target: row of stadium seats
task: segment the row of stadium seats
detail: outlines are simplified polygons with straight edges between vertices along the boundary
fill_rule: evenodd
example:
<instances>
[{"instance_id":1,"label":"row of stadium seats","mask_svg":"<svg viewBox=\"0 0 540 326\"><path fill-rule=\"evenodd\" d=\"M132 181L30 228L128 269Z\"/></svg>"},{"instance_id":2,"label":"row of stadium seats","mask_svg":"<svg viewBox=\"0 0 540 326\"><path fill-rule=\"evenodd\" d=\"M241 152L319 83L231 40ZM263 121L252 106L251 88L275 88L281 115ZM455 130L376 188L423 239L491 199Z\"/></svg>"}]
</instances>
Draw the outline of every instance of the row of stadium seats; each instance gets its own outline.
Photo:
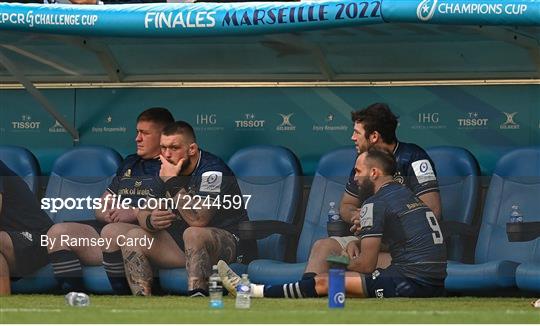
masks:
<instances>
[{"instance_id":1,"label":"row of stadium seats","mask_svg":"<svg viewBox=\"0 0 540 326\"><path fill-rule=\"evenodd\" d=\"M502 290L513 290L517 287L522 290L540 292L540 239L523 242L508 242L505 229L512 203L517 202L528 221L539 220L540 201L540 147L514 149L499 159L492 176L484 206L481 223L474 220L479 194L479 170L477 161L471 153L462 148L443 146L430 148L428 152L435 164L439 177L444 221L448 230L446 237L449 248L449 262L446 286L449 291L459 293L472 293L485 292L496 296ZM236 175L243 193L252 195L248 210L251 221L241 225L241 236L258 238L259 258L248 265L232 264L237 272L248 272L252 281L258 283L281 283L295 281L301 277L311 248L315 241L326 236L326 225L329 201L339 203L355 157L354 148L343 148L328 153L321 158L317 167L305 208L302 202L302 171L298 158L289 150L282 147L261 145L241 149L230 158L229 165ZM63 154L54 163L45 193L45 197L99 197L108 185L121 161L120 155L110 148L94 146L80 146ZM34 156L22 147L0 146L0 158L25 179L34 193L37 188L34 176L39 175L39 166ZM56 286L50 265L31 276L13 283L13 293L48 292ZM172 293L187 294L187 275L185 269L163 269L158 272L162 288ZM85 285L91 293L112 293L102 266L85 266L83 270ZM74 211L62 210L55 214L49 214L54 223L91 217L93 211ZM467 238L478 237L473 264L462 263ZM296 256L291 263L286 254L296 248Z\"/></svg>"}]
</instances>

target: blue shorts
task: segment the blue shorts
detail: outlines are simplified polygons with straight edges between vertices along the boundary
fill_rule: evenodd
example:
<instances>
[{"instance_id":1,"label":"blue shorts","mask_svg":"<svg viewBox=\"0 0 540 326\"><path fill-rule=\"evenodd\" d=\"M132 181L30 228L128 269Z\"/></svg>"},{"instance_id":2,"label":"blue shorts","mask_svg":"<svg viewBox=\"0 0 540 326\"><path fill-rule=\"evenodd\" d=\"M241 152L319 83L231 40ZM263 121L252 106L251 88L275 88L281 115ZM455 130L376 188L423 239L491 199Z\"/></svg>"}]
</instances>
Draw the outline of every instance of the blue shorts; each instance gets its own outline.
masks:
<instances>
[{"instance_id":1,"label":"blue shorts","mask_svg":"<svg viewBox=\"0 0 540 326\"><path fill-rule=\"evenodd\" d=\"M420 283L411 278L407 277L393 266L391 265L385 269L378 268L371 274L362 274L362 281L364 293L366 293L368 297L387 298L392 297L436 297L445 296L445 291L444 286L433 286Z\"/></svg>"}]
</instances>

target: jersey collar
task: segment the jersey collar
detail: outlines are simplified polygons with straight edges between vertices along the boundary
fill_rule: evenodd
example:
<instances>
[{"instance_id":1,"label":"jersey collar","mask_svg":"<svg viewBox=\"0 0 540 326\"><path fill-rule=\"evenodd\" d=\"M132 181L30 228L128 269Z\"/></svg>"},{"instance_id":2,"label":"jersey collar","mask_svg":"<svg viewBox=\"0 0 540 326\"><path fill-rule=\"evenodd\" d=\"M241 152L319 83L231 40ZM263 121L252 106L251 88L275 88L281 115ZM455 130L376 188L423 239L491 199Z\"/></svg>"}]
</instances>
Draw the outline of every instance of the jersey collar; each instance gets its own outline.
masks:
<instances>
[{"instance_id":1,"label":"jersey collar","mask_svg":"<svg viewBox=\"0 0 540 326\"><path fill-rule=\"evenodd\" d=\"M398 140L396 143L396 145L393 151L393 155L395 156L396 152L397 153L400 143Z\"/></svg>"}]
</instances>

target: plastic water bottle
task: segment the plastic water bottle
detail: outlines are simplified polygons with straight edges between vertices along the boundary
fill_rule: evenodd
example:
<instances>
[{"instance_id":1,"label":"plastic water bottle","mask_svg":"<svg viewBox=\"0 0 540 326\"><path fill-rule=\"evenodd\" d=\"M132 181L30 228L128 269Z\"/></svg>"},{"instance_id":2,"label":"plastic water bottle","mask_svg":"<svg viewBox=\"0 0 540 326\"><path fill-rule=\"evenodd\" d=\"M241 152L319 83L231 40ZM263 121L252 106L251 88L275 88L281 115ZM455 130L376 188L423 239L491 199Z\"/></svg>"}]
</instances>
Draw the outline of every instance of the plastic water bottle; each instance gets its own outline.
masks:
<instances>
[{"instance_id":1,"label":"plastic water bottle","mask_svg":"<svg viewBox=\"0 0 540 326\"><path fill-rule=\"evenodd\" d=\"M209 278L209 288L210 304L210 308L218 309L223 308L223 291L222 282L217 269L217 265L214 265L212 274Z\"/></svg>"},{"instance_id":2,"label":"plastic water bottle","mask_svg":"<svg viewBox=\"0 0 540 326\"><path fill-rule=\"evenodd\" d=\"M248 276L248 274L242 274L242 277L240 283L238 284L236 289L237 293L235 304L236 309L248 309L250 308L251 300L251 289L250 282Z\"/></svg>"},{"instance_id":3,"label":"plastic water bottle","mask_svg":"<svg viewBox=\"0 0 540 326\"><path fill-rule=\"evenodd\" d=\"M80 292L69 292L69 293L65 295L65 298L66 304L71 305L69 306L85 307L90 305L90 299L88 295L84 293Z\"/></svg>"},{"instance_id":4,"label":"plastic water bottle","mask_svg":"<svg viewBox=\"0 0 540 326\"><path fill-rule=\"evenodd\" d=\"M333 202L329 202L329 208L330 206L328 213L328 222L335 222L340 220L340 217L338 213L336 212L335 207L335 202L331 201Z\"/></svg>"},{"instance_id":5,"label":"plastic water bottle","mask_svg":"<svg viewBox=\"0 0 540 326\"><path fill-rule=\"evenodd\" d=\"M510 218L510 223L519 223L523 222L523 216L519 209L519 205L515 204L513 205L512 206L512 210Z\"/></svg>"}]
</instances>

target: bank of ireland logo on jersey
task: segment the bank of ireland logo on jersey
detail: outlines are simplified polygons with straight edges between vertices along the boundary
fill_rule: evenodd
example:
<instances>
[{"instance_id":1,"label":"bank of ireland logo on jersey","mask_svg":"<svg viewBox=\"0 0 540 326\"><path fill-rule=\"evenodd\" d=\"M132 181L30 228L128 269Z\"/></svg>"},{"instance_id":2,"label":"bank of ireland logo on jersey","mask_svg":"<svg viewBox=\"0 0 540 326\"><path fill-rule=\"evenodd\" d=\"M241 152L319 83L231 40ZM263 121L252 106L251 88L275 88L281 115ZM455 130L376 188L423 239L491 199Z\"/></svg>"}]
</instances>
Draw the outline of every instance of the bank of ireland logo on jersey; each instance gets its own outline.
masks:
<instances>
[{"instance_id":1,"label":"bank of ireland logo on jersey","mask_svg":"<svg viewBox=\"0 0 540 326\"><path fill-rule=\"evenodd\" d=\"M417 8L417 16L419 20L423 21L427 21L431 20L434 15L435 12L437 7L438 0L424 0L419 3L419 4Z\"/></svg>"}]
</instances>

